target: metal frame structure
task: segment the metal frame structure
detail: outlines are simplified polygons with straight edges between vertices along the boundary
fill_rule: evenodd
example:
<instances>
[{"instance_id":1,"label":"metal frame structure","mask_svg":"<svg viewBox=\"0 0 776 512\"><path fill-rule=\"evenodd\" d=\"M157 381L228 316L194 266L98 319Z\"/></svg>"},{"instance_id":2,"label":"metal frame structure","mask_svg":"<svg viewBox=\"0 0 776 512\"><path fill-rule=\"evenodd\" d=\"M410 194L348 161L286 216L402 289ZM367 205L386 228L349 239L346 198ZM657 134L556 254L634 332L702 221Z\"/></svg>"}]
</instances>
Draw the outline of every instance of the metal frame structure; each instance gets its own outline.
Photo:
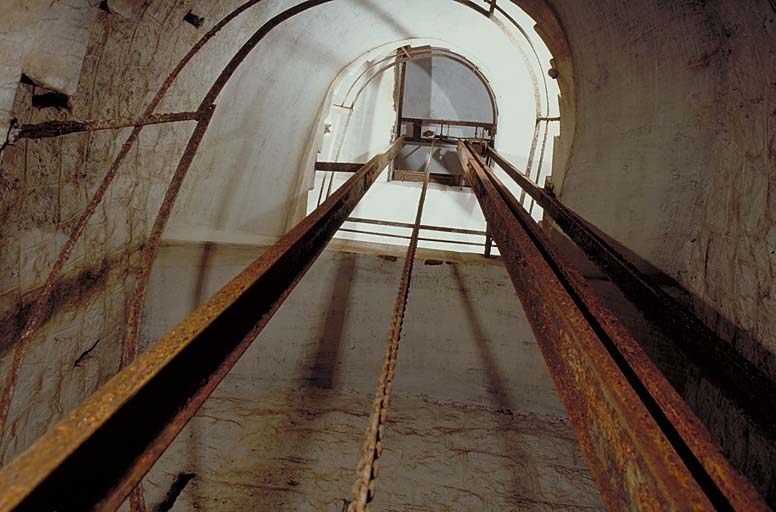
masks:
<instances>
[{"instance_id":1,"label":"metal frame structure","mask_svg":"<svg viewBox=\"0 0 776 512\"><path fill-rule=\"evenodd\" d=\"M197 123L167 190L144 251L123 352L124 369L14 461L0 471L0 510L117 509L272 317L383 169L397 156L405 140L399 138L386 152L371 159L300 224L149 350L137 358L137 332L148 277L164 227L216 107L218 95L249 53L277 26L296 15L334 0L306 0L280 13L260 27L232 57L194 112L154 114L169 88L197 52L225 26L261 0L248 0L211 28L177 64L141 116L134 120L52 122L14 128L11 136L33 138L120 127L134 127L103 180L72 231L35 302L17 344L0 401L0 430L4 426L22 359L68 257L145 125L192 120ZM469 144L459 144L459 153L469 180L488 221L487 247L495 239L606 502L613 509L767 510L767 506L746 478L734 470L706 430L617 320L600 304L571 267L563 261L535 223ZM604 266L623 279L631 293L651 292L643 307L657 315L665 314L666 299L615 256L605 242L548 194L526 180L491 148L487 156L498 162L547 212ZM768 383L745 376L750 367L735 359L735 371L721 372L720 382L743 394L745 410L766 406L759 416L763 428L773 428L773 413L767 402ZM665 329L680 329L685 340L697 329L702 338L709 335L690 317L681 312L665 319ZM488 9L468 0L452 0L486 16L505 12L492 0ZM420 220L418 215L411 238L417 243ZM133 509L142 508L142 499L133 503Z\"/></svg>"},{"instance_id":2,"label":"metal frame structure","mask_svg":"<svg viewBox=\"0 0 776 512\"><path fill-rule=\"evenodd\" d=\"M477 123L480 125L495 126L498 116L498 110L494 92L489 82L480 69L466 58L454 52L442 48L428 47L413 48L409 47L401 47L396 55L387 56L373 63L360 74L353 82L345 95L345 99L349 99L357 83L374 67L388 60L393 59L393 61L380 67L366 79L364 83L360 86L355 95L347 106L344 101L341 107L352 110L366 87L377 77L384 72L395 67L400 67L400 85L403 91L404 83L402 79L407 62L437 58L444 58L459 63L471 71L482 84L490 98L491 104L492 123ZM397 109L398 116L401 120L401 110Z\"/></svg>"}]
</instances>

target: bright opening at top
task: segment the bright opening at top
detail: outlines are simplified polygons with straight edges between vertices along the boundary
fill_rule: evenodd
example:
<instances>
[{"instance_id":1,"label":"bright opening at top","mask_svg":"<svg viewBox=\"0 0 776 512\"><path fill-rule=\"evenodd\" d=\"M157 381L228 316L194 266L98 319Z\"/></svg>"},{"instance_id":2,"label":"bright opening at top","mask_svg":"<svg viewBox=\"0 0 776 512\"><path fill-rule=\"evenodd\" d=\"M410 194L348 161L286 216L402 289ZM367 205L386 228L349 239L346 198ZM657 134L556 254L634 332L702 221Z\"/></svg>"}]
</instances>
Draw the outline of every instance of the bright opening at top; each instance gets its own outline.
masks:
<instances>
[{"instance_id":1,"label":"bright opening at top","mask_svg":"<svg viewBox=\"0 0 776 512\"><path fill-rule=\"evenodd\" d=\"M560 129L559 95L549 50L534 29L535 22L512 2L505 2L489 17L492 23L479 25L470 32L465 48L440 39L410 38L371 49L344 68L331 86L319 128L320 144L316 159L320 163L362 163L387 148L396 137L405 136L405 146L397 159L382 174L335 237L362 242L407 245L425 171L430 173L419 247L462 252L483 253L488 242L486 222L465 177L455 149L459 140L473 141L492 147L541 186L551 179L554 145ZM351 173L327 170L316 170L313 189L308 192L308 214L350 177ZM522 202L536 220L542 220L542 210L527 197ZM494 164L497 174L518 198L521 190Z\"/></svg>"}]
</instances>

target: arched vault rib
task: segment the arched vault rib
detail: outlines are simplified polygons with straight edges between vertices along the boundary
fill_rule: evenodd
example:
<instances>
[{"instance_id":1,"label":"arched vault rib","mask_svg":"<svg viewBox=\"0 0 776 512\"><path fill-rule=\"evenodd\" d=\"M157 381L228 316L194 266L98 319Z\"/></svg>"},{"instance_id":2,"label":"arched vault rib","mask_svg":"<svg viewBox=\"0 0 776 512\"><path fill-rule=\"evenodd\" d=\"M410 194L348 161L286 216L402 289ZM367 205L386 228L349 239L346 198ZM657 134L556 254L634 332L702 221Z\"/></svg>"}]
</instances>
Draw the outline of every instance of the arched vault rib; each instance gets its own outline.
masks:
<instances>
[{"instance_id":1,"label":"arched vault rib","mask_svg":"<svg viewBox=\"0 0 776 512\"><path fill-rule=\"evenodd\" d=\"M410 57L406 59L400 59L381 67L372 74L369 77L359 88L347 108L353 109L355 104L363 92L373 80L386 71L393 68L402 63L412 61L423 60L435 57L448 59L459 63L465 66L472 71L485 88L491 101L492 109L492 122L496 124L498 116L498 110L495 95L489 82L478 67L466 58L455 53L449 50L438 48L434 48L427 50L412 52L410 49ZM363 77L367 70L364 71L353 83L346 94L346 99L349 97L356 84ZM375 64L396 57L394 56L383 58Z\"/></svg>"}]
</instances>

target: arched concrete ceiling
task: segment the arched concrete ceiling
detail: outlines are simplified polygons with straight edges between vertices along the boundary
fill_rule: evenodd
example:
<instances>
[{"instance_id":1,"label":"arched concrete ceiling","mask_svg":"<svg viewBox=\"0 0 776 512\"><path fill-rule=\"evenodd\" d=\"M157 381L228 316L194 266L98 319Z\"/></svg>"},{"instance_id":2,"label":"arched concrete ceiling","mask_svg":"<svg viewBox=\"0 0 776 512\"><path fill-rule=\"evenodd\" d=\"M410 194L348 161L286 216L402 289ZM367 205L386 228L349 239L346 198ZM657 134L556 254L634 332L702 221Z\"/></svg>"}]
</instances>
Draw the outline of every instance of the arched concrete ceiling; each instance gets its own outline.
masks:
<instances>
[{"instance_id":1,"label":"arched concrete ceiling","mask_svg":"<svg viewBox=\"0 0 776 512\"><path fill-rule=\"evenodd\" d=\"M499 104L517 105L513 98L534 97L528 74L511 40L485 17L468 7L448 0L429 0L421 3L408 0L391 2L339 0L313 9L290 20L269 35L249 57L220 96L215 116L202 145L169 227L179 235L190 228L194 232L236 233L270 237L282 234L295 220L293 212L312 176L310 155L304 153L312 139L320 136L320 117L328 107L327 92L340 71L371 49L413 38L436 39L456 48L481 67L494 89ZM249 18L252 26L293 2L279 2L263 7ZM521 112L514 107L501 114L523 119L529 135L536 112ZM515 142L528 150L530 138Z\"/></svg>"}]
</instances>

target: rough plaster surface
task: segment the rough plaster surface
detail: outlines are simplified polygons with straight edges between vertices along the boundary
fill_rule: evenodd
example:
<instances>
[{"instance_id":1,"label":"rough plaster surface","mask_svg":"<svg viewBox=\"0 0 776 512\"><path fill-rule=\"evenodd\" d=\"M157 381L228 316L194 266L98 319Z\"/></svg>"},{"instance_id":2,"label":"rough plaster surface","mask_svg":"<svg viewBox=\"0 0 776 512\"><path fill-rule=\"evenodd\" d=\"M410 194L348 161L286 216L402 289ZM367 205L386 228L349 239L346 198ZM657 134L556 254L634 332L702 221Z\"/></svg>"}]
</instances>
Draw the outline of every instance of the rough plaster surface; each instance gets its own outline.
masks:
<instances>
[{"instance_id":1,"label":"rough plaster surface","mask_svg":"<svg viewBox=\"0 0 776 512\"><path fill-rule=\"evenodd\" d=\"M81 72L81 67L96 16L98 0L4 0L0 10L0 95L0 141L5 141L18 84L23 72L38 84L68 95L75 93Z\"/></svg>"},{"instance_id":2,"label":"rough plaster surface","mask_svg":"<svg viewBox=\"0 0 776 512\"><path fill-rule=\"evenodd\" d=\"M696 297L692 302L704 319L760 367L776 377L776 302L772 296L776 277L776 216L775 212L776 162L776 11L767 0L691 2L632 2L613 0L593 3L553 0L567 33L574 60L577 92L576 136L567 172L562 184L562 200L648 263L678 278Z\"/></svg>"},{"instance_id":3,"label":"rough plaster surface","mask_svg":"<svg viewBox=\"0 0 776 512\"><path fill-rule=\"evenodd\" d=\"M146 240L148 228L178 152L173 146L189 135L191 127L166 125L145 129L102 205L97 210L73 252L56 289L49 317L36 335L22 364L16 397L9 411L9 425L1 445L5 462L31 444L45 430L117 371L128 302L134 288L133 270L138 263L138 248ZM22 140L4 150L0 164L0 247L0 315L2 330L0 368L5 369L30 303L45 280L63 244L127 134L128 129L37 140ZM194 41L195 29L165 38L165 17L187 13L187 5L179 4L169 12L147 8L141 26L131 26L120 18L103 13L91 40L76 93L71 98L71 112L30 107L35 86L19 85L13 113L23 124L64 118L87 119L136 115L159 86L162 72L166 73ZM152 51L161 43L182 47L178 52ZM142 76L156 65L158 72ZM124 85L128 83L135 84L130 92Z\"/></svg>"},{"instance_id":4,"label":"rough plaster surface","mask_svg":"<svg viewBox=\"0 0 776 512\"><path fill-rule=\"evenodd\" d=\"M550 378L503 267L417 261L398 364L385 451L375 506L382 510L599 510L600 500ZM350 493L368 411L390 326L390 316L402 265L401 258L326 251L198 415L151 472L144 485L150 505L160 502L179 473L196 475L180 497L177 510L208 509L243 510L247 508L339 511ZM170 327L200 299L214 291L256 256L257 248L166 246L154 268L143 335L147 342Z\"/></svg>"},{"instance_id":5,"label":"rough plaster surface","mask_svg":"<svg viewBox=\"0 0 776 512\"><path fill-rule=\"evenodd\" d=\"M142 11L142 10L150 0L107 0L108 7L112 13L115 13L127 19L132 19L137 17Z\"/></svg>"}]
</instances>

